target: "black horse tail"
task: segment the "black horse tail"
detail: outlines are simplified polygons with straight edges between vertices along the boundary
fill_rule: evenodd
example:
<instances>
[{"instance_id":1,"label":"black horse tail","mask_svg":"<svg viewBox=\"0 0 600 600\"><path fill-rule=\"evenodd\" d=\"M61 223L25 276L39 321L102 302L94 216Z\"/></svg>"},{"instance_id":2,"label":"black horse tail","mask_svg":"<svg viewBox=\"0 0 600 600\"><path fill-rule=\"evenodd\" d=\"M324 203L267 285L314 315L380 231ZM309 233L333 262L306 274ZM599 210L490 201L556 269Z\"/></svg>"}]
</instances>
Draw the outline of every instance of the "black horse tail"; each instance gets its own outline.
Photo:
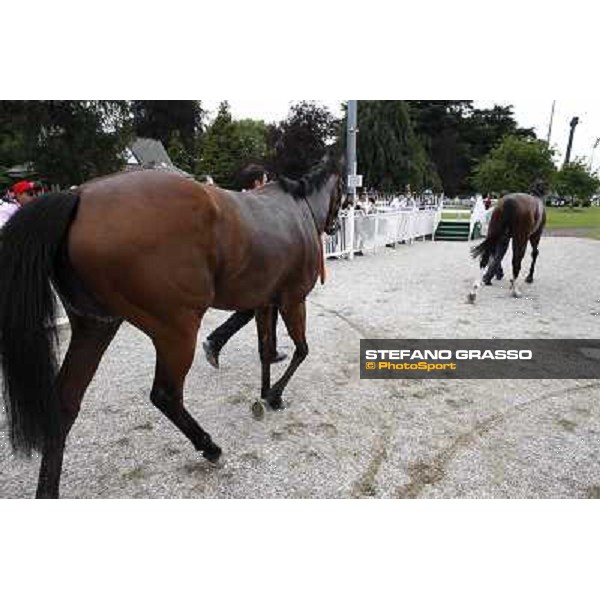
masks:
<instances>
[{"instance_id":1,"label":"black horse tail","mask_svg":"<svg viewBox=\"0 0 600 600\"><path fill-rule=\"evenodd\" d=\"M3 378L3 397L10 430L10 438L13 449L31 457L31 450L41 450L45 439L59 433L60 415L55 386L57 370L56 350L58 339L55 321L56 299L50 283L55 257L74 217L79 200L77 195L65 192L47 194L21 208L0 231L0 361Z\"/></svg>"},{"instance_id":2,"label":"black horse tail","mask_svg":"<svg viewBox=\"0 0 600 600\"><path fill-rule=\"evenodd\" d=\"M471 255L474 259L480 257L480 268L485 268L494 252L499 241L506 235L510 235L511 231L511 227L515 214L516 205L514 199L509 196L505 198L501 206L495 208L492 214L489 225L487 236L481 243L471 248Z\"/></svg>"}]
</instances>

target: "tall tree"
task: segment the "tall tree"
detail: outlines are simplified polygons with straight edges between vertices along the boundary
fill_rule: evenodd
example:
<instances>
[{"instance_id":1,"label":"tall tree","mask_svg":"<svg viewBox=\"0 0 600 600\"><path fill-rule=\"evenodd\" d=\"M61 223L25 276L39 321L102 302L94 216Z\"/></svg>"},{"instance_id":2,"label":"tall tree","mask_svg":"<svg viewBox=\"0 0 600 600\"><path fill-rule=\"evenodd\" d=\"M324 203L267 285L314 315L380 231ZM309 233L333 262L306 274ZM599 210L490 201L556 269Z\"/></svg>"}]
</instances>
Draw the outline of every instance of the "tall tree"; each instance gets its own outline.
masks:
<instances>
[{"instance_id":1,"label":"tall tree","mask_svg":"<svg viewBox=\"0 0 600 600\"><path fill-rule=\"evenodd\" d=\"M490 109L475 109L471 100L434 100L432 101L409 101L416 129L435 164L445 190L448 195L469 194L475 192L470 175L482 159L508 135L527 138L536 138L532 129L519 129L513 114L513 107L496 105Z\"/></svg>"},{"instance_id":2,"label":"tall tree","mask_svg":"<svg viewBox=\"0 0 600 600\"><path fill-rule=\"evenodd\" d=\"M136 100L131 103L134 120L135 130L138 136L156 139L161 141L166 149L171 142L173 135L177 132L182 143L189 156L194 156L197 152L198 141L202 132L204 114L200 101L190 100Z\"/></svg>"},{"instance_id":3,"label":"tall tree","mask_svg":"<svg viewBox=\"0 0 600 600\"><path fill-rule=\"evenodd\" d=\"M220 104L217 115L206 131L203 141L202 152L197 175L210 174L217 185L226 188L235 188L235 177L243 158L243 152L242 145L237 127L231 116L229 104L225 101Z\"/></svg>"},{"instance_id":4,"label":"tall tree","mask_svg":"<svg viewBox=\"0 0 600 600\"><path fill-rule=\"evenodd\" d=\"M179 131L175 130L172 134L168 145L166 149L169 156L174 165L181 169L189 172L193 171L195 163L195 156L189 154L182 141Z\"/></svg>"},{"instance_id":5,"label":"tall tree","mask_svg":"<svg viewBox=\"0 0 600 600\"><path fill-rule=\"evenodd\" d=\"M39 176L49 182L64 186L80 183L91 178L118 170L124 162L124 149L131 133L128 103L123 101L22 101L2 103L0 114L0 132L11 129L8 144L0 142L0 148L13 148L1 157L3 161L32 162Z\"/></svg>"},{"instance_id":6,"label":"tall tree","mask_svg":"<svg viewBox=\"0 0 600 600\"><path fill-rule=\"evenodd\" d=\"M263 120L244 119L234 121L234 123L237 135L240 141L242 160L248 162L264 163L267 159L268 154L267 143L267 127Z\"/></svg>"},{"instance_id":7,"label":"tall tree","mask_svg":"<svg viewBox=\"0 0 600 600\"><path fill-rule=\"evenodd\" d=\"M408 101L416 132L434 164L444 190L447 195L452 196L456 195L462 191L471 167L469 158L468 145L461 132L461 124L472 109L472 101L464 100L434 100L432 101Z\"/></svg>"},{"instance_id":8,"label":"tall tree","mask_svg":"<svg viewBox=\"0 0 600 600\"><path fill-rule=\"evenodd\" d=\"M552 183L556 170L553 160L553 152L544 141L516 136L507 136L498 147L492 150L474 171L473 182L477 189L483 193L490 193L527 192L536 180L542 180L548 183Z\"/></svg>"},{"instance_id":9,"label":"tall tree","mask_svg":"<svg viewBox=\"0 0 600 600\"><path fill-rule=\"evenodd\" d=\"M584 159L580 158L563 166L556 175L554 186L556 190L560 195L570 199L572 203L577 200L586 205L592 196L600 190L600 181L596 173L592 172L587 165Z\"/></svg>"},{"instance_id":10,"label":"tall tree","mask_svg":"<svg viewBox=\"0 0 600 600\"><path fill-rule=\"evenodd\" d=\"M485 156L507 136L512 135L519 137L536 139L533 129L519 128L514 116L514 110L512 105L507 106L495 105L490 109L475 109L466 118L463 127L463 132L466 140L470 145L470 154L473 162L477 163Z\"/></svg>"},{"instance_id":11,"label":"tall tree","mask_svg":"<svg viewBox=\"0 0 600 600\"><path fill-rule=\"evenodd\" d=\"M271 167L277 174L297 178L307 173L325 154L329 145L335 142L339 127L339 122L328 109L313 102L303 101L291 106L287 119L268 129L268 141L272 154Z\"/></svg>"},{"instance_id":12,"label":"tall tree","mask_svg":"<svg viewBox=\"0 0 600 600\"><path fill-rule=\"evenodd\" d=\"M363 175L365 186L387 191L403 190L408 183L414 189L434 188L439 190L440 182L434 167L414 130L408 106L405 101L359 101L358 106L358 123L357 150L359 170Z\"/></svg>"}]
</instances>

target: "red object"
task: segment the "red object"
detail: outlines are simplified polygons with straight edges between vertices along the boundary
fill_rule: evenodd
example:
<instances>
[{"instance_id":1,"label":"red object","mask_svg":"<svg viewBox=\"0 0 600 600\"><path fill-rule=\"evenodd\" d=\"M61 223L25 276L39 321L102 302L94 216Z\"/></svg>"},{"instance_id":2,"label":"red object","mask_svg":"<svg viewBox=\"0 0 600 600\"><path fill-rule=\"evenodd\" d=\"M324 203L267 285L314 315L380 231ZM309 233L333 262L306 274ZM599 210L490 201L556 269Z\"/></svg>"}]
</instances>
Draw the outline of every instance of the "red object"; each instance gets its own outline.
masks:
<instances>
[{"instance_id":1,"label":"red object","mask_svg":"<svg viewBox=\"0 0 600 600\"><path fill-rule=\"evenodd\" d=\"M19 195L31 190L31 191L35 190L35 183L28 181L20 181L13 185L12 190L15 195Z\"/></svg>"}]
</instances>

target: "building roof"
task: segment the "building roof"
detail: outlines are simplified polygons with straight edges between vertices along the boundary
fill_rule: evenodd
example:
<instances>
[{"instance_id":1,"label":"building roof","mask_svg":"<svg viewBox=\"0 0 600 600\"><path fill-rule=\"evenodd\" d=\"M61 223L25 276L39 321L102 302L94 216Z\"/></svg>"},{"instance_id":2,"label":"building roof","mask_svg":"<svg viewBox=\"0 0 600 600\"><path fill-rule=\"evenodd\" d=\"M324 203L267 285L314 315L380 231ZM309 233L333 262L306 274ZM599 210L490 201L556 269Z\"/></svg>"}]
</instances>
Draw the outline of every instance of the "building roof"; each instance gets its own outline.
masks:
<instances>
[{"instance_id":1,"label":"building roof","mask_svg":"<svg viewBox=\"0 0 600 600\"><path fill-rule=\"evenodd\" d=\"M143 168L158 169L164 169L173 171L187 178L193 178L193 175L175 166L168 155L161 141L149 138L137 138L128 146L131 152L138 165Z\"/></svg>"}]
</instances>

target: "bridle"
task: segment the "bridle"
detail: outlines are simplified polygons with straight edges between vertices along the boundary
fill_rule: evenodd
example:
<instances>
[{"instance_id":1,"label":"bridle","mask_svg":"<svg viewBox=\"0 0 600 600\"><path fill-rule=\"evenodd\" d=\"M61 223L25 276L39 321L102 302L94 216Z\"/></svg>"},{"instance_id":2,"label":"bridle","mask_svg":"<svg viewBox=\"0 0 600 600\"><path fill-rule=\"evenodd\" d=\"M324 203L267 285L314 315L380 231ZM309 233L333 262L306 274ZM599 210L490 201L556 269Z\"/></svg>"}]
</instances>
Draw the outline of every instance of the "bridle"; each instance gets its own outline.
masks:
<instances>
[{"instance_id":1,"label":"bridle","mask_svg":"<svg viewBox=\"0 0 600 600\"><path fill-rule=\"evenodd\" d=\"M328 235L333 235L339 227L339 207L343 201L344 191L341 182L342 177L339 177L336 186L338 186L338 199L334 202L330 204L326 218L324 232ZM320 235L315 215L312 207L304 195L303 198L307 205L309 210L318 235ZM331 215L335 210L335 217L332 223L328 226L329 221L331 220Z\"/></svg>"},{"instance_id":2,"label":"bridle","mask_svg":"<svg viewBox=\"0 0 600 600\"><path fill-rule=\"evenodd\" d=\"M337 199L332 203L330 204L328 213L326 219L325 232L329 235L333 235L339 228L339 219L340 207L342 204L344 199L345 193L344 185L342 176L338 176L336 184ZM326 226L331 219L331 225L328 227ZM331 218L333 213L333 219Z\"/></svg>"}]
</instances>

